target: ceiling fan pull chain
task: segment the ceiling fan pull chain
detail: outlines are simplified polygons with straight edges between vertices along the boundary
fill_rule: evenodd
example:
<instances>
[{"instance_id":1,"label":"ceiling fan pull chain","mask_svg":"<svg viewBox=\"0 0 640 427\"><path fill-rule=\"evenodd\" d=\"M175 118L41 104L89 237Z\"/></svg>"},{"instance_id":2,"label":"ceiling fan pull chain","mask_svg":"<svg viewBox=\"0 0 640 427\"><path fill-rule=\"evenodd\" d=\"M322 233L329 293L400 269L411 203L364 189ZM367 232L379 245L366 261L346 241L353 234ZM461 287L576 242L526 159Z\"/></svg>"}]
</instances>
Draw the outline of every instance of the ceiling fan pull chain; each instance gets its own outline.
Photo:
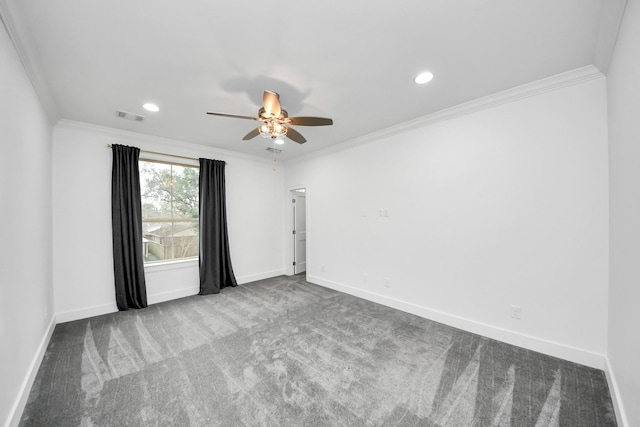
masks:
<instances>
[{"instance_id":1,"label":"ceiling fan pull chain","mask_svg":"<svg viewBox=\"0 0 640 427\"><path fill-rule=\"evenodd\" d=\"M273 141L273 170L275 173L276 169L276 149L275 138Z\"/></svg>"}]
</instances>

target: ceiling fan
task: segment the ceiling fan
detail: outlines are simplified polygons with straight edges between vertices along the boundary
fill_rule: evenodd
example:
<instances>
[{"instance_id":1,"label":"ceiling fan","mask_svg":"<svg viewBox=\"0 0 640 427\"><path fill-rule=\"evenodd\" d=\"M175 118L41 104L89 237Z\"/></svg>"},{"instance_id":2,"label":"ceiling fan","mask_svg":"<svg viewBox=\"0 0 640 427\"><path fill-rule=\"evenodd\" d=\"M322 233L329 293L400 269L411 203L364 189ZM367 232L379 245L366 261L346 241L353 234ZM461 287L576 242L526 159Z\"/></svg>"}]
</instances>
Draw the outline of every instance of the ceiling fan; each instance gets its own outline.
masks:
<instances>
[{"instance_id":1,"label":"ceiling fan","mask_svg":"<svg viewBox=\"0 0 640 427\"><path fill-rule=\"evenodd\" d=\"M245 116L232 114L213 112L208 112L206 114L226 117L248 119L262 122L264 123L243 137L243 140L249 140L259 135L274 140L280 137L285 136L300 144L305 143L306 139L301 134L291 127L291 125L302 126L318 126L333 125L333 120L329 118L315 117L288 117L287 111L281 107L279 99L279 94L269 91L264 91L263 100L263 106L259 110L258 117Z\"/></svg>"}]
</instances>

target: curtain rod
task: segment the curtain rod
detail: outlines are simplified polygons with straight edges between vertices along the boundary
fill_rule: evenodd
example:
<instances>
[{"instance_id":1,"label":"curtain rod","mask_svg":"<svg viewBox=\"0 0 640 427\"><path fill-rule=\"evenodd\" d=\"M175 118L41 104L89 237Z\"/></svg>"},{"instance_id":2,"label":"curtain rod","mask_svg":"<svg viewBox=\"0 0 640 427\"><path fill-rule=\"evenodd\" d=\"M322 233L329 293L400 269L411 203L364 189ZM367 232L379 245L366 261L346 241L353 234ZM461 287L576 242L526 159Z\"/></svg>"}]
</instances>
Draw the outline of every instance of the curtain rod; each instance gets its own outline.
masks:
<instances>
[{"instance_id":1,"label":"curtain rod","mask_svg":"<svg viewBox=\"0 0 640 427\"><path fill-rule=\"evenodd\" d=\"M144 153L161 155L184 159L191 160L199 161L199 158L190 157L172 154L165 153L146 150L139 150ZM108 144L106 148L112 148L112 144Z\"/></svg>"}]
</instances>

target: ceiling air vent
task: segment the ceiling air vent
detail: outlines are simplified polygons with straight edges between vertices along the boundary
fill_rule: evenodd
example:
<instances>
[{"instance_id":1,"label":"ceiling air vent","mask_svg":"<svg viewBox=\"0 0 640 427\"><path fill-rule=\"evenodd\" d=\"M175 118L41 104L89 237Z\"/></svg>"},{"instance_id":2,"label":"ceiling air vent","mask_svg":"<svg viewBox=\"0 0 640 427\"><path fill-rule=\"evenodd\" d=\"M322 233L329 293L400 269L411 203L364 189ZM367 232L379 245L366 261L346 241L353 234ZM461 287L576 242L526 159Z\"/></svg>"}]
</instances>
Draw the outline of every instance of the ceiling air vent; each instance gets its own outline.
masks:
<instances>
[{"instance_id":1,"label":"ceiling air vent","mask_svg":"<svg viewBox=\"0 0 640 427\"><path fill-rule=\"evenodd\" d=\"M266 150L270 152L274 152L275 154L279 154L283 151L280 149L275 149L272 147L267 147Z\"/></svg>"},{"instance_id":2,"label":"ceiling air vent","mask_svg":"<svg viewBox=\"0 0 640 427\"><path fill-rule=\"evenodd\" d=\"M139 121L137 122L143 121L145 117L143 116L132 113L117 110L116 112L116 116L120 118L121 118L134 121Z\"/></svg>"}]
</instances>

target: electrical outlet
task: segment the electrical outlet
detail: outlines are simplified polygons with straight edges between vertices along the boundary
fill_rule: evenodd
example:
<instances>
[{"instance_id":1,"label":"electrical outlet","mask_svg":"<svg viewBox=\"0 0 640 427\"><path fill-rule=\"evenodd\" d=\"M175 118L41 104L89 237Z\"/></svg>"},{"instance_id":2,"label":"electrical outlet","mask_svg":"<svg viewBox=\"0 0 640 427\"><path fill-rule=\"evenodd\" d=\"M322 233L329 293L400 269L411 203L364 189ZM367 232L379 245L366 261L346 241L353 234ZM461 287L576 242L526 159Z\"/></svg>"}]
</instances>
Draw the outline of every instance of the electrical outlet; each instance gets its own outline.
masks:
<instances>
[{"instance_id":1,"label":"electrical outlet","mask_svg":"<svg viewBox=\"0 0 640 427\"><path fill-rule=\"evenodd\" d=\"M511 306L511 316L512 318L520 320L522 315L520 306L512 305Z\"/></svg>"},{"instance_id":2,"label":"electrical outlet","mask_svg":"<svg viewBox=\"0 0 640 427\"><path fill-rule=\"evenodd\" d=\"M391 284L391 279L389 278L385 278L384 281L384 287L386 288L390 288Z\"/></svg>"},{"instance_id":3,"label":"electrical outlet","mask_svg":"<svg viewBox=\"0 0 640 427\"><path fill-rule=\"evenodd\" d=\"M325 272L325 267L323 264L321 267L321 272L325 273L323 272Z\"/></svg>"}]
</instances>

